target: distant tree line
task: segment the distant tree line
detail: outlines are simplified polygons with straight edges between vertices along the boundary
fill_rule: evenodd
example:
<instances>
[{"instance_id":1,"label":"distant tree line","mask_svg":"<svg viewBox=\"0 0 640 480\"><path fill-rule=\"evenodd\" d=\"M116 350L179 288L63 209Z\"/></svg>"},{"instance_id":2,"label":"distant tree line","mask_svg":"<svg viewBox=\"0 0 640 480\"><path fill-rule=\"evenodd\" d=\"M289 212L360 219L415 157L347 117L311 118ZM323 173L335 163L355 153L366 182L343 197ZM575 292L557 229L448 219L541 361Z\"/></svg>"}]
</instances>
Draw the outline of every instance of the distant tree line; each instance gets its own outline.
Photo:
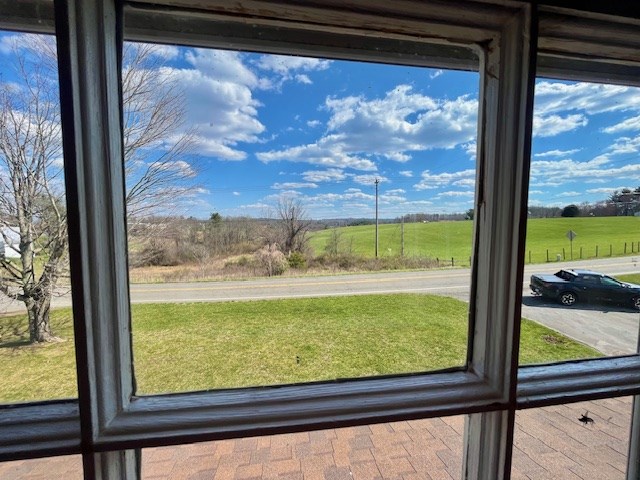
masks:
<instances>
[{"instance_id":1,"label":"distant tree line","mask_svg":"<svg viewBox=\"0 0 640 480\"><path fill-rule=\"evenodd\" d=\"M566 217L589 216L631 216L640 212L640 186L633 190L628 188L624 188L620 190L616 190L610 195L608 199L594 203L584 202L580 204L572 204L565 206L562 210L558 209L560 212L560 216Z\"/></svg>"}]
</instances>

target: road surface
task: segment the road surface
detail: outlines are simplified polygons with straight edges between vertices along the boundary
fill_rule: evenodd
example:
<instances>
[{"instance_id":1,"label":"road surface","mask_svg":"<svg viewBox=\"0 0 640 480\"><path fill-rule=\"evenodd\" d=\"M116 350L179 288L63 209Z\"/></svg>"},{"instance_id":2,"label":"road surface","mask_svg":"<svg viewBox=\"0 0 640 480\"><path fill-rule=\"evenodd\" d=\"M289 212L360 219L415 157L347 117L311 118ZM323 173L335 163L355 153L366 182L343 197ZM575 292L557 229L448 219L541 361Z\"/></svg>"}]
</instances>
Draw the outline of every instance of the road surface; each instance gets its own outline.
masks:
<instances>
[{"instance_id":1,"label":"road surface","mask_svg":"<svg viewBox=\"0 0 640 480\"><path fill-rule=\"evenodd\" d=\"M451 269L407 272L392 272L320 276L263 278L251 280L237 281L149 284L133 284L130 289L132 303L168 303L259 300L264 299L416 292L451 296L468 302L470 287L470 269ZM523 287L523 316L536 321L584 343L588 344L609 355L635 353L637 346L640 314L626 308L597 305L577 305L569 309L530 295L528 284L531 273L552 273L561 268L589 268L612 275L639 272L640 256L583 261L550 263L526 266ZM70 306L69 294L54 299L53 307ZM4 312L21 311L21 305L16 303L10 304L4 301Z\"/></svg>"}]
</instances>

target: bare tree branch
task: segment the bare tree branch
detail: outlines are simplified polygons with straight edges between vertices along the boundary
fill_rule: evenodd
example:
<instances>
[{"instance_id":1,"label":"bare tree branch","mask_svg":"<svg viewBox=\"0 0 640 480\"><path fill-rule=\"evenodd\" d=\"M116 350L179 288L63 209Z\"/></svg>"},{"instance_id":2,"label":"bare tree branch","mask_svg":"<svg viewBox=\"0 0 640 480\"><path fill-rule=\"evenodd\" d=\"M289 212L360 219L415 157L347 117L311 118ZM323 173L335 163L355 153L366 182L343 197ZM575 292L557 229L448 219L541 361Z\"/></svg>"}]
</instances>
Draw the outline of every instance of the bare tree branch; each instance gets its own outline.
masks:
<instances>
[{"instance_id":1,"label":"bare tree branch","mask_svg":"<svg viewBox=\"0 0 640 480\"><path fill-rule=\"evenodd\" d=\"M19 35L12 46L16 83L0 83L0 227L4 241L21 255L17 262L0 258L0 293L25 302L28 314L31 342L47 341L52 338L49 316L51 299L60 278L66 275L68 259L67 217L63 186L62 151L58 91L56 50L53 38L37 35ZM127 177L127 194L128 215L136 221L156 212L170 199L174 205L177 199L191 190L197 171L189 155L193 142L193 132L185 131L183 93L162 67L162 60L154 45L130 44L125 47L123 76L124 146L124 160ZM19 235L19 245L15 248L6 232L9 227Z\"/></svg>"}]
</instances>

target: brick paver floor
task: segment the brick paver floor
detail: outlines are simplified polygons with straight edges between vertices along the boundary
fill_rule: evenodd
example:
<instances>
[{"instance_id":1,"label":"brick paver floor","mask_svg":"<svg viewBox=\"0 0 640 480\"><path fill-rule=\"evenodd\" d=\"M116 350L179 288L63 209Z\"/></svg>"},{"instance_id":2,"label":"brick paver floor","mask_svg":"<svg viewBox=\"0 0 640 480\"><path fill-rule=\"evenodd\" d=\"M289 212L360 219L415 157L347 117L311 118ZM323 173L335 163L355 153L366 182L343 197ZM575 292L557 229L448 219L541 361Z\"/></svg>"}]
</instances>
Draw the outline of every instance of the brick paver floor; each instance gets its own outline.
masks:
<instances>
[{"instance_id":1,"label":"brick paver floor","mask_svg":"<svg viewBox=\"0 0 640 480\"><path fill-rule=\"evenodd\" d=\"M292 480L351 480L356 479L449 480L461 477L463 417L459 416L262 437L143 449L143 480L173 479L178 480L246 480L269 479ZM517 413L514 440L512 479L623 480L625 476L632 399L625 397L521 411ZM6 480L81 479L81 462L78 456L0 463L0 478ZM583 425L578 419L587 412L595 422Z\"/></svg>"}]
</instances>

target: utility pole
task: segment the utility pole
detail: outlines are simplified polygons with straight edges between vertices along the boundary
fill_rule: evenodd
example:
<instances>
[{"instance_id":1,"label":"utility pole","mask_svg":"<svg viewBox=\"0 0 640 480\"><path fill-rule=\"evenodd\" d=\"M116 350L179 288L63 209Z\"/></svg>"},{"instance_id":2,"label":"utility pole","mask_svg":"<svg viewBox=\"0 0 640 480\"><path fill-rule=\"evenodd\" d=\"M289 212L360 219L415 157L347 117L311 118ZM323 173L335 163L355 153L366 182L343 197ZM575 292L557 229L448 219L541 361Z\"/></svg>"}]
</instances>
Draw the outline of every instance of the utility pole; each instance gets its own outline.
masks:
<instances>
[{"instance_id":1,"label":"utility pole","mask_svg":"<svg viewBox=\"0 0 640 480\"><path fill-rule=\"evenodd\" d=\"M378 190L379 180L380 179L376 178L374 184L375 182L375 258L379 258L378 257L379 235L378 234L379 221L378 214Z\"/></svg>"}]
</instances>

